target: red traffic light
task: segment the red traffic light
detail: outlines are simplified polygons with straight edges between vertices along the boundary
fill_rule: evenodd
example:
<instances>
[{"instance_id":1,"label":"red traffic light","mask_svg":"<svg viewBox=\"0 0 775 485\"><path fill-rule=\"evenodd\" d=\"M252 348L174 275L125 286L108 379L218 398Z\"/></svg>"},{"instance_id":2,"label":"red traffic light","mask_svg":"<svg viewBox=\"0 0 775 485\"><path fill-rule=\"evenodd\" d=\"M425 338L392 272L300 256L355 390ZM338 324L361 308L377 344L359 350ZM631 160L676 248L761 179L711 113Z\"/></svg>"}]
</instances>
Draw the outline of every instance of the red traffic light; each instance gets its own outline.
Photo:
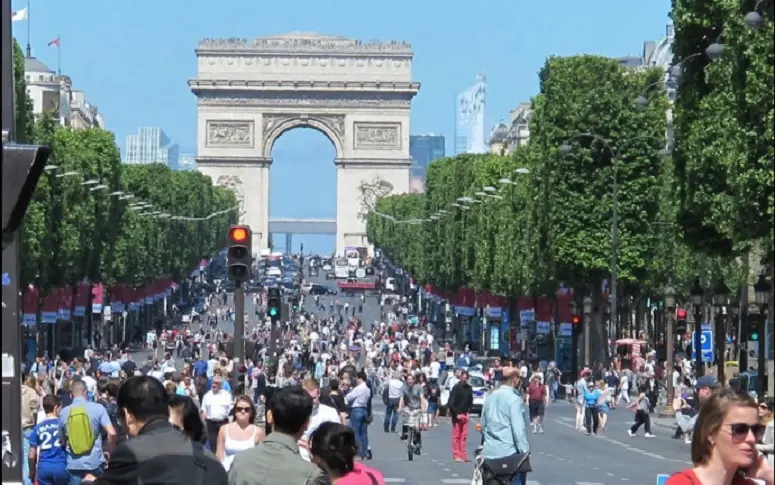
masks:
<instances>
[{"instance_id":1,"label":"red traffic light","mask_svg":"<svg viewBox=\"0 0 775 485\"><path fill-rule=\"evenodd\" d=\"M581 318L577 315L573 315L571 318L571 323L575 325L577 325L581 323Z\"/></svg>"},{"instance_id":2,"label":"red traffic light","mask_svg":"<svg viewBox=\"0 0 775 485\"><path fill-rule=\"evenodd\" d=\"M685 309L678 308L676 312L676 318L680 320L683 320L687 318L687 313Z\"/></svg>"},{"instance_id":3,"label":"red traffic light","mask_svg":"<svg viewBox=\"0 0 775 485\"><path fill-rule=\"evenodd\" d=\"M247 241L249 236L248 228L239 226L237 227L233 227L230 229L229 238L231 242L236 243L242 243Z\"/></svg>"}]
</instances>

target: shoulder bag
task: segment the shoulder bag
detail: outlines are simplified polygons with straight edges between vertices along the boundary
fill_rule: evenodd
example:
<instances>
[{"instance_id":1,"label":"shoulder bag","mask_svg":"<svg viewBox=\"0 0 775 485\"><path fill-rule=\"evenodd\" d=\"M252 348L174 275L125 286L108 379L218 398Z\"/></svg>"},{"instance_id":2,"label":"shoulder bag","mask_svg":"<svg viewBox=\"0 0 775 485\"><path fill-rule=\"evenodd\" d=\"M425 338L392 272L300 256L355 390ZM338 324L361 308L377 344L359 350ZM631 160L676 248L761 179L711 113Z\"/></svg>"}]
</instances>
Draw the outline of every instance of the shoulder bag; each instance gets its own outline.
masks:
<instances>
[{"instance_id":1,"label":"shoulder bag","mask_svg":"<svg viewBox=\"0 0 775 485\"><path fill-rule=\"evenodd\" d=\"M484 458L481 465L483 485L508 485L518 473L526 473L532 471L530 460L530 452L525 453L516 453L510 456L501 458Z\"/></svg>"}]
</instances>

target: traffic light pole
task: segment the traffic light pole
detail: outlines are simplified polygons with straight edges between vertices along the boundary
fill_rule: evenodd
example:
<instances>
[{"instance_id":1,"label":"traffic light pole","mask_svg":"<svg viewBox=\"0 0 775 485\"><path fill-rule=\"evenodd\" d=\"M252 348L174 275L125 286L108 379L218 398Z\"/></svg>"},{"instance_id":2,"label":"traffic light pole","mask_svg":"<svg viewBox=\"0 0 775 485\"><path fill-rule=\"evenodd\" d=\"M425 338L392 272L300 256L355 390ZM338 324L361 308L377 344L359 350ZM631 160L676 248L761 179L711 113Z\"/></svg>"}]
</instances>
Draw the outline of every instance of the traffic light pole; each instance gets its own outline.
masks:
<instances>
[{"instance_id":1,"label":"traffic light pole","mask_svg":"<svg viewBox=\"0 0 775 485\"><path fill-rule=\"evenodd\" d=\"M244 339L245 329L245 300L244 285L242 281L237 281L234 294L235 311L234 350L234 358L239 360L240 365L244 364L245 360L245 343Z\"/></svg>"}]
</instances>

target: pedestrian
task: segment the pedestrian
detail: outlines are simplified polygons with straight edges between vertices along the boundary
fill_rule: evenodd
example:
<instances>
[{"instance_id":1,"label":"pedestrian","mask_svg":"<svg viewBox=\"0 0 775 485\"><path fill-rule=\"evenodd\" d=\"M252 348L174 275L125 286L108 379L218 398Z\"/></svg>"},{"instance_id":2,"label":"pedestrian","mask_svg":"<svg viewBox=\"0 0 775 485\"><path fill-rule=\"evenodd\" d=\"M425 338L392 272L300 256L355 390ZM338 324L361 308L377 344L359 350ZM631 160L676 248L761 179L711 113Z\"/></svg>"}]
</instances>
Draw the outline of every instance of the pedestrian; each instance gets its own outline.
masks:
<instances>
[{"instance_id":1,"label":"pedestrian","mask_svg":"<svg viewBox=\"0 0 775 485\"><path fill-rule=\"evenodd\" d=\"M521 373L518 368L504 368L502 386L490 394L484 404L480 428L483 434L482 459L481 470L486 484L495 479L498 483L516 485L527 485L527 474L530 470L529 454L530 450L524 416L524 400L520 392L522 385Z\"/></svg>"},{"instance_id":2,"label":"pedestrian","mask_svg":"<svg viewBox=\"0 0 775 485\"><path fill-rule=\"evenodd\" d=\"M447 406L449 414L451 415L453 428L452 433L452 453L454 461L459 462L468 462L467 445L469 414L471 408L473 404L473 391L468 382L469 375L467 370L462 370L459 375L459 380L452 388L449 395Z\"/></svg>"}]
</instances>

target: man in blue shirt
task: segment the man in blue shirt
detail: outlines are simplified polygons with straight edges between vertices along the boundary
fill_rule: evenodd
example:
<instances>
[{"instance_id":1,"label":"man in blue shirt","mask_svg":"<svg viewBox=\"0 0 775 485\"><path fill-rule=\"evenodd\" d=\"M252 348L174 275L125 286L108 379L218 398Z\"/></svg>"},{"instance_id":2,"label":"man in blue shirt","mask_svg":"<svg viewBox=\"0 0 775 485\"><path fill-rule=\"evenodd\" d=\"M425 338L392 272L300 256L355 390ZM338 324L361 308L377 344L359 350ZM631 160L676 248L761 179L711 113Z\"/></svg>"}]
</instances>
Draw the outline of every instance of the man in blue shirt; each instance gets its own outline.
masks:
<instances>
[{"instance_id":1,"label":"man in blue shirt","mask_svg":"<svg viewBox=\"0 0 775 485\"><path fill-rule=\"evenodd\" d=\"M70 391L73 399L72 404L61 410L59 418L60 430L60 438L63 443L67 441L68 418L73 410L83 407L88 416L92 429L94 440L91 450L87 453L75 455L69 445L67 448L67 469L69 476L69 485L79 485L85 475L90 474L96 476L100 476L115 444L116 438L116 433L106 409L102 404L91 402L86 399L87 390L84 382L76 380L72 382ZM103 429L107 435L107 443L103 444L101 433Z\"/></svg>"},{"instance_id":2,"label":"man in blue shirt","mask_svg":"<svg viewBox=\"0 0 775 485\"><path fill-rule=\"evenodd\" d=\"M30 436L30 450L29 459L30 479L40 485L68 485L69 477L66 467L67 457L60 436L60 427L57 415L61 406L61 401L56 395L45 395L42 400L42 404L46 417L34 427Z\"/></svg>"}]
</instances>

